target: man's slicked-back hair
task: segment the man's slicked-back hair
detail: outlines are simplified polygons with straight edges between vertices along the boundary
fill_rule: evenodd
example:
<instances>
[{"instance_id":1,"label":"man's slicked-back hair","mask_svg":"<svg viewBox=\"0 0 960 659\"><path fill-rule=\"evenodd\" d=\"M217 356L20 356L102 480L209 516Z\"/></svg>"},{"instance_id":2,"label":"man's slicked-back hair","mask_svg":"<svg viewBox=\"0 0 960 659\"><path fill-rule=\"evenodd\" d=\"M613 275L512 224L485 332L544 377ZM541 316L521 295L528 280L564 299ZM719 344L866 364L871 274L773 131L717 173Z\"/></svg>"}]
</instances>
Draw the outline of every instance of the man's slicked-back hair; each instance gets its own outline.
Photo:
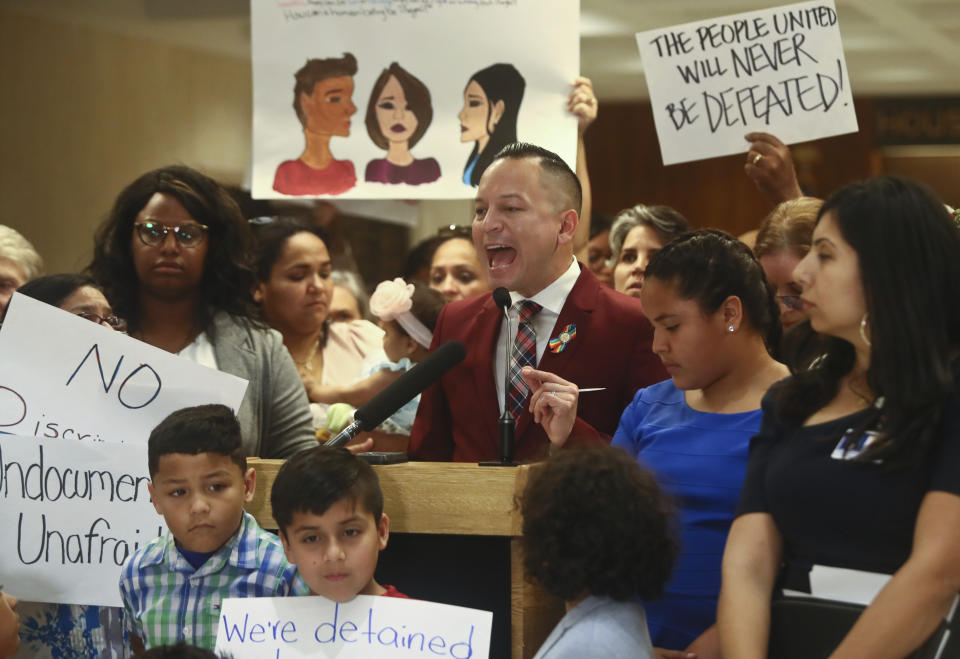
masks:
<instances>
[{"instance_id":1,"label":"man's slicked-back hair","mask_svg":"<svg viewBox=\"0 0 960 659\"><path fill-rule=\"evenodd\" d=\"M307 119L301 107L300 100L301 93L312 96L316 83L329 78L348 76L353 76L358 72L357 60L351 53L345 52L341 58L308 59L305 65L294 74L295 80L293 107L302 125L306 127Z\"/></svg>"},{"instance_id":2,"label":"man's slicked-back hair","mask_svg":"<svg viewBox=\"0 0 960 659\"><path fill-rule=\"evenodd\" d=\"M284 536L296 512L322 515L338 501L346 499L366 513L372 514L375 523L379 524L383 510L383 497L377 475L369 464L343 447L333 448L318 446L299 453L284 463L274 481L271 492L271 508L280 531Z\"/></svg>"},{"instance_id":3,"label":"man's slicked-back hair","mask_svg":"<svg viewBox=\"0 0 960 659\"><path fill-rule=\"evenodd\" d=\"M568 166L566 162L555 153L542 147L524 142L514 142L501 149L494 157L494 162L504 159L537 159L541 170L541 178L549 176L564 196L560 210L573 209L580 215L582 204L582 186L574 171Z\"/></svg>"},{"instance_id":4,"label":"man's slicked-back hair","mask_svg":"<svg viewBox=\"0 0 960 659\"><path fill-rule=\"evenodd\" d=\"M229 407L219 404L209 404L180 409L170 414L153 429L148 440L148 460L150 477L155 477L159 467L159 460L162 456L175 453L193 455L204 453L213 453L230 458L242 471L246 473L246 456L242 443L241 429L235 414Z\"/></svg>"}]
</instances>

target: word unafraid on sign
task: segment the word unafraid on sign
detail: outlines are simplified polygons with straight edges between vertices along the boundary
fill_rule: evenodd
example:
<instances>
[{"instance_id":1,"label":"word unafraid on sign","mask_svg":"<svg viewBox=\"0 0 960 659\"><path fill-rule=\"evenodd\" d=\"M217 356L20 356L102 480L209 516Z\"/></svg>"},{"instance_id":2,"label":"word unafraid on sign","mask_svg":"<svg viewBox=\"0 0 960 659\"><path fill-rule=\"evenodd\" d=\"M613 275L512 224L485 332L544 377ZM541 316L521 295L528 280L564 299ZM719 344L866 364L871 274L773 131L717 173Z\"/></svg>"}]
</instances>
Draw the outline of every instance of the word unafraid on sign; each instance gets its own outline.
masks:
<instances>
[{"instance_id":1,"label":"word unafraid on sign","mask_svg":"<svg viewBox=\"0 0 960 659\"><path fill-rule=\"evenodd\" d=\"M225 599L222 606L216 650L239 659L249 658L278 659L305 657L368 658L372 659L387 658L447 657L455 659L488 658L492 612L421 601L361 595L347 603L341 604L319 597Z\"/></svg>"},{"instance_id":2,"label":"word unafraid on sign","mask_svg":"<svg viewBox=\"0 0 960 659\"><path fill-rule=\"evenodd\" d=\"M142 443L121 444L0 435L0 570L6 590L27 601L121 606L118 584L122 565L133 552L151 539L165 532L164 519L153 508L148 490L147 447Z\"/></svg>"},{"instance_id":3,"label":"word unafraid on sign","mask_svg":"<svg viewBox=\"0 0 960 659\"><path fill-rule=\"evenodd\" d=\"M844 57L834 0L824 0L784 6L639 33L636 36L646 78L664 165L745 152L749 146L743 136L750 131L769 131L788 144L858 131L858 126Z\"/></svg>"}]
</instances>

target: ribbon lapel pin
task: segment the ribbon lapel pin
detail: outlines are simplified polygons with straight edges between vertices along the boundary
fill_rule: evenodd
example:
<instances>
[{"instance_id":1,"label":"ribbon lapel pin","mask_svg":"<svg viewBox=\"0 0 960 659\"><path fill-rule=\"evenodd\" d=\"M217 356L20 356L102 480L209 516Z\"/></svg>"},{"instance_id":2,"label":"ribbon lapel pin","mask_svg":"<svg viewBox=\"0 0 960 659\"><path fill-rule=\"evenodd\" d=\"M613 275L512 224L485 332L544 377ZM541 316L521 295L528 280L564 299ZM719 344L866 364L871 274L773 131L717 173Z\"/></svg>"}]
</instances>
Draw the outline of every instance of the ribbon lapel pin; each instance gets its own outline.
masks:
<instances>
[{"instance_id":1,"label":"ribbon lapel pin","mask_svg":"<svg viewBox=\"0 0 960 659\"><path fill-rule=\"evenodd\" d=\"M548 345L549 349L554 353L561 353L576 336L576 325L571 323L566 326L560 333L558 337L549 340Z\"/></svg>"}]
</instances>

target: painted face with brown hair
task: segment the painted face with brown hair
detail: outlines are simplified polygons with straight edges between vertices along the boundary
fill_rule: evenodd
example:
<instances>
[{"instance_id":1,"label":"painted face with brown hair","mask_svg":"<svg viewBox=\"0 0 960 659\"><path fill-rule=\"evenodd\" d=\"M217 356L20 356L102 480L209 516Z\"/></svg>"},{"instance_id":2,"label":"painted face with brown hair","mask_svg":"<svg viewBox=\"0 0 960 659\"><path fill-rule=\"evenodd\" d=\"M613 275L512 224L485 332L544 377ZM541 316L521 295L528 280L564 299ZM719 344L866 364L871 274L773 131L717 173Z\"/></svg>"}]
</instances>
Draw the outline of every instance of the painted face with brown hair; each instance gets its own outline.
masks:
<instances>
[{"instance_id":1,"label":"painted face with brown hair","mask_svg":"<svg viewBox=\"0 0 960 659\"><path fill-rule=\"evenodd\" d=\"M345 137L350 135L350 118L357 110L352 101L354 82L352 76L337 76L322 80L315 85L311 95L301 94L300 101L301 109L306 117L306 129L313 133Z\"/></svg>"},{"instance_id":2,"label":"painted face with brown hair","mask_svg":"<svg viewBox=\"0 0 960 659\"><path fill-rule=\"evenodd\" d=\"M408 142L420 123L413 111L408 108L405 92L396 77L391 75L388 79L376 103L376 115L379 127L381 132L388 142Z\"/></svg>"}]
</instances>

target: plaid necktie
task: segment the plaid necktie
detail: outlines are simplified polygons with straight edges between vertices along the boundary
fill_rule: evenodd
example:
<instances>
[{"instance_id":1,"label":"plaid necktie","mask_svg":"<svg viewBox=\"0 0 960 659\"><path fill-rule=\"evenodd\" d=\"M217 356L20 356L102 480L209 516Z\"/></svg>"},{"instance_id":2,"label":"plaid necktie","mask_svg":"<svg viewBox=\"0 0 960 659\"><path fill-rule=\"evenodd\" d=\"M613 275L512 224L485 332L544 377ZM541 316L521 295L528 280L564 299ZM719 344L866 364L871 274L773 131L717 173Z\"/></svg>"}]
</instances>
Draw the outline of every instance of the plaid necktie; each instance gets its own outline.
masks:
<instances>
[{"instance_id":1,"label":"plaid necktie","mask_svg":"<svg viewBox=\"0 0 960 659\"><path fill-rule=\"evenodd\" d=\"M529 300L523 300L518 303L518 330L511 353L510 372L510 388L507 395L507 399L511 413L518 419L522 410L529 391L521 375L521 371L524 366L536 366L536 334L531 320L532 316L540 311L542 306Z\"/></svg>"}]
</instances>

